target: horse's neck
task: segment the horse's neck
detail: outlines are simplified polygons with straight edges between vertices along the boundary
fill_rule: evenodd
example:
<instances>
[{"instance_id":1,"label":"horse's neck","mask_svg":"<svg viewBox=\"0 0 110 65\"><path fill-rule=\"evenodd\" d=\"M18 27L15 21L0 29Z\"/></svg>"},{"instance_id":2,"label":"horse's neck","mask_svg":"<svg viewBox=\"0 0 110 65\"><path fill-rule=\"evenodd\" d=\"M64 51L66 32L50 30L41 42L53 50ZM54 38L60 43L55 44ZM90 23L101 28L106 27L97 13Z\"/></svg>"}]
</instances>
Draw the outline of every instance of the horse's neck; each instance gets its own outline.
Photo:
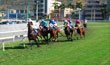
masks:
<instances>
[{"instance_id":1,"label":"horse's neck","mask_svg":"<svg viewBox=\"0 0 110 65\"><path fill-rule=\"evenodd\" d=\"M33 29L32 27L28 25L28 33L31 33Z\"/></svg>"}]
</instances>

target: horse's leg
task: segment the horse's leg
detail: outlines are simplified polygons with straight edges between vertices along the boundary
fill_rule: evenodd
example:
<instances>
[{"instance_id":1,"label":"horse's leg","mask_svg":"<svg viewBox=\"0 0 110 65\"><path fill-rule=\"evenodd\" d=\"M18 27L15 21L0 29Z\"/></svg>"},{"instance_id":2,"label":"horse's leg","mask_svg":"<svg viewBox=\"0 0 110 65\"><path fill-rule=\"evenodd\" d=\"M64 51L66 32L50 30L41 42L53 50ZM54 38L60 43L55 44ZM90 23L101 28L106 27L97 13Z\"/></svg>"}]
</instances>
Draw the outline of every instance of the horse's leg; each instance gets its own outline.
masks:
<instances>
[{"instance_id":1,"label":"horse's leg","mask_svg":"<svg viewBox=\"0 0 110 65\"><path fill-rule=\"evenodd\" d=\"M78 39L79 33L77 29L76 36L77 41Z\"/></svg>"},{"instance_id":2,"label":"horse's leg","mask_svg":"<svg viewBox=\"0 0 110 65\"><path fill-rule=\"evenodd\" d=\"M30 46L32 51L32 40L29 40Z\"/></svg>"},{"instance_id":3,"label":"horse's leg","mask_svg":"<svg viewBox=\"0 0 110 65\"><path fill-rule=\"evenodd\" d=\"M65 37L64 36L63 34L62 34L60 29L58 28L57 32L58 31L59 34L60 32L61 36Z\"/></svg>"},{"instance_id":4,"label":"horse's leg","mask_svg":"<svg viewBox=\"0 0 110 65\"><path fill-rule=\"evenodd\" d=\"M47 43L49 39L48 40L48 32L46 36L47 36Z\"/></svg>"},{"instance_id":5,"label":"horse's leg","mask_svg":"<svg viewBox=\"0 0 110 65\"><path fill-rule=\"evenodd\" d=\"M73 31L71 31L71 40L72 42L73 32Z\"/></svg>"},{"instance_id":6,"label":"horse's leg","mask_svg":"<svg viewBox=\"0 0 110 65\"><path fill-rule=\"evenodd\" d=\"M85 40L85 32L83 30L83 33L82 33L84 37Z\"/></svg>"},{"instance_id":7,"label":"horse's leg","mask_svg":"<svg viewBox=\"0 0 110 65\"><path fill-rule=\"evenodd\" d=\"M57 35L58 31L56 30L54 36L56 42L57 40Z\"/></svg>"},{"instance_id":8,"label":"horse's leg","mask_svg":"<svg viewBox=\"0 0 110 65\"><path fill-rule=\"evenodd\" d=\"M50 33L50 37L49 40L51 40L51 39L53 35L54 34Z\"/></svg>"},{"instance_id":9,"label":"horse's leg","mask_svg":"<svg viewBox=\"0 0 110 65\"><path fill-rule=\"evenodd\" d=\"M36 42L37 47L41 47L40 46L36 39L33 40Z\"/></svg>"},{"instance_id":10,"label":"horse's leg","mask_svg":"<svg viewBox=\"0 0 110 65\"><path fill-rule=\"evenodd\" d=\"M52 38L53 36L52 40L54 41L55 40L55 36L56 34L54 28L53 30L53 34Z\"/></svg>"},{"instance_id":11,"label":"horse's leg","mask_svg":"<svg viewBox=\"0 0 110 65\"><path fill-rule=\"evenodd\" d=\"M58 32L56 33L57 35L57 39L58 37Z\"/></svg>"},{"instance_id":12,"label":"horse's leg","mask_svg":"<svg viewBox=\"0 0 110 65\"><path fill-rule=\"evenodd\" d=\"M80 37L82 40L82 29L80 29Z\"/></svg>"}]
</instances>

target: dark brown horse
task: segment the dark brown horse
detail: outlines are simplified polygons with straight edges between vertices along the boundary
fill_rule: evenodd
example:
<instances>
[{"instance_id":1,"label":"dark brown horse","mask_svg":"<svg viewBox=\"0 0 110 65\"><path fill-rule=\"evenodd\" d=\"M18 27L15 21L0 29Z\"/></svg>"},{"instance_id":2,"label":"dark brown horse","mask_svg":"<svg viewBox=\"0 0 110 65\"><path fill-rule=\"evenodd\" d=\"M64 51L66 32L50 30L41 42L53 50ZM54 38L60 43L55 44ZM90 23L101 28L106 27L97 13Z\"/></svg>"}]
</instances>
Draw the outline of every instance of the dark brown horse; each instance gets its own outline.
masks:
<instances>
[{"instance_id":1,"label":"dark brown horse","mask_svg":"<svg viewBox=\"0 0 110 65\"><path fill-rule=\"evenodd\" d=\"M37 41L38 40L38 36L42 38L42 36L40 30L38 28L37 31L39 33L36 34L34 29L32 27L33 23L32 25L32 22L28 22L28 39L32 50L32 41L33 39L36 43L37 47L41 47L40 46ZM37 39L37 40L36 41L36 39Z\"/></svg>"},{"instance_id":2,"label":"dark brown horse","mask_svg":"<svg viewBox=\"0 0 110 65\"><path fill-rule=\"evenodd\" d=\"M64 31L68 40L72 40L73 34L74 29L75 31L74 26L71 30L69 26L65 25L64 28L65 26Z\"/></svg>"},{"instance_id":3,"label":"dark brown horse","mask_svg":"<svg viewBox=\"0 0 110 65\"><path fill-rule=\"evenodd\" d=\"M53 30L49 27L44 27L40 26L41 31L42 35L45 40L45 41L49 41L52 37L53 36L52 31ZM48 34L50 34L50 39L48 35Z\"/></svg>"},{"instance_id":4,"label":"dark brown horse","mask_svg":"<svg viewBox=\"0 0 110 65\"><path fill-rule=\"evenodd\" d=\"M80 35L81 40L84 36L85 39L85 32L84 28L81 27L76 24L75 26L76 28L76 33L77 31L76 35L78 40L78 35Z\"/></svg>"}]
</instances>

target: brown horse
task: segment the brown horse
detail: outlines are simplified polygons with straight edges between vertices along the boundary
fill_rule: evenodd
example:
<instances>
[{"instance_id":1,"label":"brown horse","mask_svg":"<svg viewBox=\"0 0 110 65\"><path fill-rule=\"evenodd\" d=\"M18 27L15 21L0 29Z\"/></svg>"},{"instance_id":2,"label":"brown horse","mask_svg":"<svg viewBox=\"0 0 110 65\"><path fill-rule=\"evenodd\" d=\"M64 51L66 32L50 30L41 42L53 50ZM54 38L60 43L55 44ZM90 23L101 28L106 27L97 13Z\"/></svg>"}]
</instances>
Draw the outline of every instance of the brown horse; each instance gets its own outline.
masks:
<instances>
[{"instance_id":1,"label":"brown horse","mask_svg":"<svg viewBox=\"0 0 110 65\"><path fill-rule=\"evenodd\" d=\"M51 33L53 33L51 28L49 27L44 27L40 26L41 31L42 35L46 42L47 41L48 41L52 38L53 34ZM50 39L48 35L48 34L50 34Z\"/></svg>"},{"instance_id":2,"label":"brown horse","mask_svg":"<svg viewBox=\"0 0 110 65\"><path fill-rule=\"evenodd\" d=\"M62 34L60 29L57 25L56 28L57 29L51 28L52 30L52 35L51 33L53 40L53 41L57 41L58 35L59 32L63 37L63 34Z\"/></svg>"},{"instance_id":3,"label":"brown horse","mask_svg":"<svg viewBox=\"0 0 110 65\"><path fill-rule=\"evenodd\" d=\"M28 39L32 50L32 41L33 39L36 43L37 47L41 47L40 46L37 41L38 40L38 36L42 38L42 36L40 30L38 28L37 31L39 33L36 34L34 29L32 27L33 23L32 25L32 22L28 22ZM36 39L37 39L37 40L36 41Z\"/></svg>"},{"instance_id":4,"label":"brown horse","mask_svg":"<svg viewBox=\"0 0 110 65\"><path fill-rule=\"evenodd\" d=\"M84 35L84 39L85 37L85 32L84 28L82 28L76 24L75 26L76 28L76 33L77 31L76 35L78 40L78 35L80 35L81 40Z\"/></svg>"},{"instance_id":5,"label":"brown horse","mask_svg":"<svg viewBox=\"0 0 110 65\"><path fill-rule=\"evenodd\" d=\"M69 26L65 25L64 28L65 26L64 31L68 40L72 40L73 34L74 29L75 31L74 26L71 30Z\"/></svg>"}]
</instances>

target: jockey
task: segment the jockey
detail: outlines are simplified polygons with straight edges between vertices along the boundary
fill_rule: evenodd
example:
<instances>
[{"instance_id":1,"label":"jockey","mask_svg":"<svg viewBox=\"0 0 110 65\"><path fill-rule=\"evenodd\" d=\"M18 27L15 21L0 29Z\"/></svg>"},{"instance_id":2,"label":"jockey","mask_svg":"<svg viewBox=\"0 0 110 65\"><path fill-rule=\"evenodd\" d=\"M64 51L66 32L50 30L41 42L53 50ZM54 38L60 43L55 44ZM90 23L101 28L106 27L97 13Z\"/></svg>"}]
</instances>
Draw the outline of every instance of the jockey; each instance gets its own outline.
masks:
<instances>
[{"instance_id":1,"label":"jockey","mask_svg":"<svg viewBox=\"0 0 110 65\"><path fill-rule=\"evenodd\" d=\"M56 30L57 23L53 20L51 18L49 21L49 26L54 28Z\"/></svg>"},{"instance_id":2,"label":"jockey","mask_svg":"<svg viewBox=\"0 0 110 65\"><path fill-rule=\"evenodd\" d=\"M73 24L71 20L68 20L69 24L68 24L70 27L71 30L73 28Z\"/></svg>"},{"instance_id":3,"label":"jockey","mask_svg":"<svg viewBox=\"0 0 110 65\"><path fill-rule=\"evenodd\" d=\"M48 30L47 26L47 22L46 21L45 22L43 18L40 23L40 26L46 28L44 29Z\"/></svg>"},{"instance_id":4,"label":"jockey","mask_svg":"<svg viewBox=\"0 0 110 65\"><path fill-rule=\"evenodd\" d=\"M64 26L65 25L69 26L70 25L68 21L66 19L64 22Z\"/></svg>"}]
</instances>

